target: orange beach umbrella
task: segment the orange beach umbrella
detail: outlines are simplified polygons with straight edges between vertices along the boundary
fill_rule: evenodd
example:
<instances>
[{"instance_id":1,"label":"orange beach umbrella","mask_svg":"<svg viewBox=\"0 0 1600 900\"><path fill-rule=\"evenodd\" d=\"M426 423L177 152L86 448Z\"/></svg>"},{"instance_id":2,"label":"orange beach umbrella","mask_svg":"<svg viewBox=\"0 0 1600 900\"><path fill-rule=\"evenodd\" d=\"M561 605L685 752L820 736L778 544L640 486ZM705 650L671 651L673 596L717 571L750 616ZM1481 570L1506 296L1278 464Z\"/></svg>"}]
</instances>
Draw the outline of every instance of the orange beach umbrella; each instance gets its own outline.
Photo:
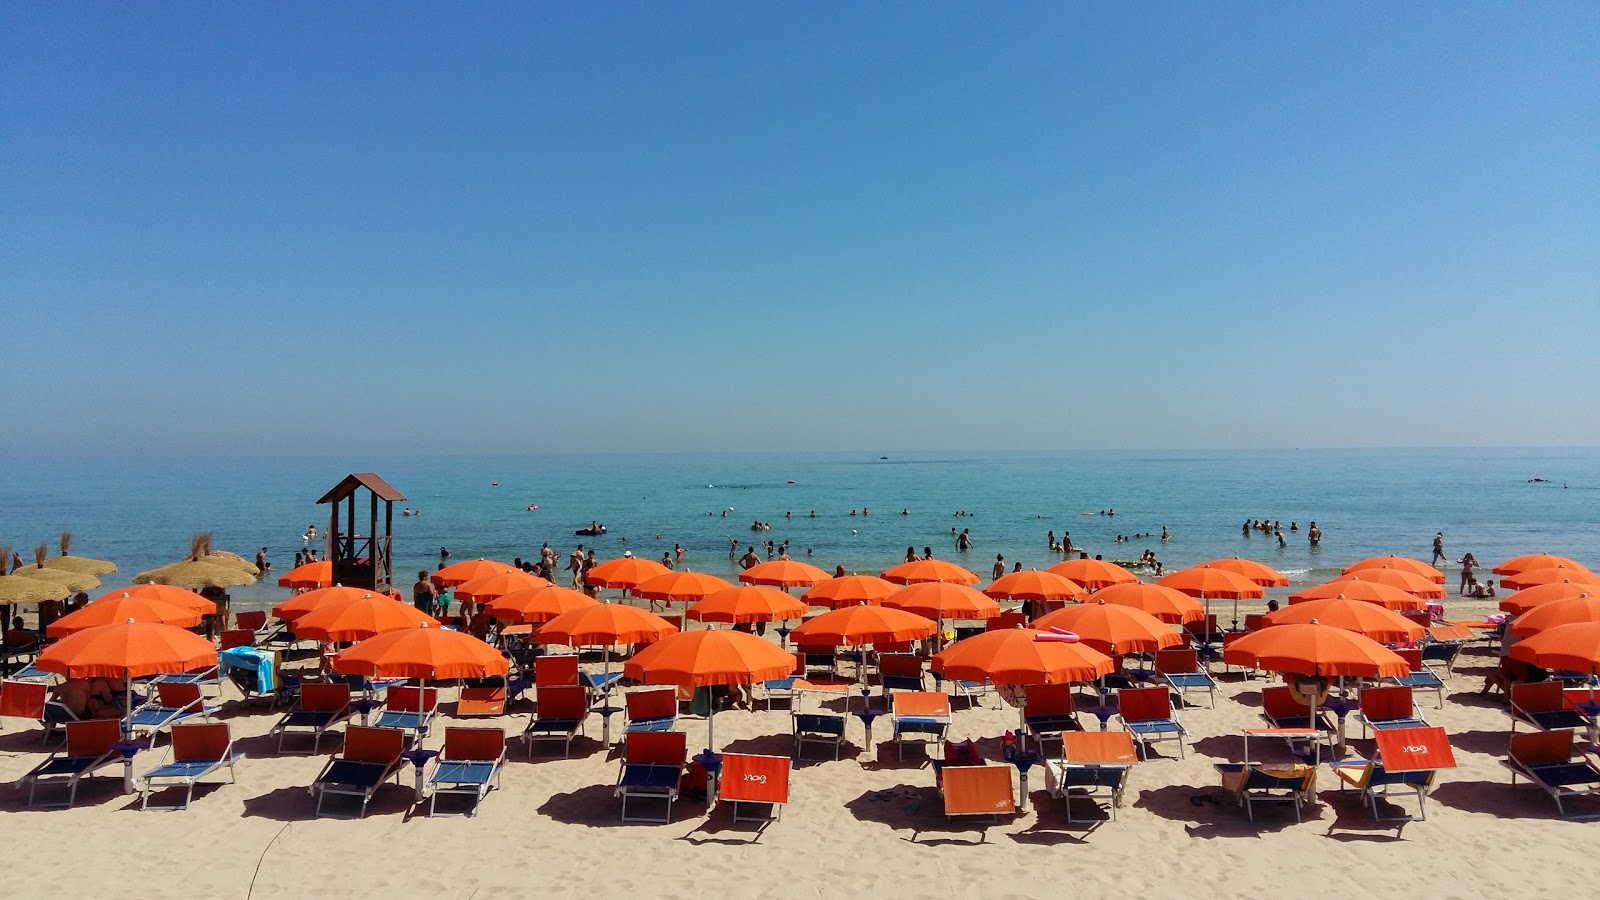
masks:
<instances>
[{"instance_id":1,"label":"orange beach umbrella","mask_svg":"<svg viewBox=\"0 0 1600 900\"><path fill-rule=\"evenodd\" d=\"M1046 601L1081 601L1089 595L1085 589L1064 576L1048 571L1027 570L1003 575L981 591L990 598L1001 599Z\"/></svg>"},{"instance_id":2,"label":"orange beach umbrella","mask_svg":"<svg viewBox=\"0 0 1600 900\"><path fill-rule=\"evenodd\" d=\"M1600 577L1580 565L1558 565L1553 567L1525 570L1502 578L1500 586L1520 590L1541 585L1569 581L1600 586Z\"/></svg>"},{"instance_id":3,"label":"orange beach umbrella","mask_svg":"<svg viewBox=\"0 0 1600 900\"><path fill-rule=\"evenodd\" d=\"M183 628L189 628L199 624L204 616L197 610L151 597L125 595L108 597L95 601L51 623L46 630L47 636L53 638L63 637L86 629L129 622L156 623Z\"/></svg>"},{"instance_id":4,"label":"orange beach umbrella","mask_svg":"<svg viewBox=\"0 0 1600 900\"><path fill-rule=\"evenodd\" d=\"M627 590L653 577L672 572L669 568L655 561L633 557L623 557L599 563L590 570L586 577L588 585L593 586Z\"/></svg>"},{"instance_id":5,"label":"orange beach umbrella","mask_svg":"<svg viewBox=\"0 0 1600 900\"><path fill-rule=\"evenodd\" d=\"M1236 557L1211 560L1201 565L1236 573L1258 585L1265 587L1284 587L1289 585L1289 579L1277 570L1258 561Z\"/></svg>"},{"instance_id":6,"label":"orange beach umbrella","mask_svg":"<svg viewBox=\"0 0 1600 900\"><path fill-rule=\"evenodd\" d=\"M214 602L189 589L163 584L133 585L101 595L92 602L99 602L107 599L121 597L132 598L136 597L161 600L171 604L187 607L203 614L212 614L216 612L216 606Z\"/></svg>"},{"instance_id":7,"label":"orange beach umbrella","mask_svg":"<svg viewBox=\"0 0 1600 900\"><path fill-rule=\"evenodd\" d=\"M776 588L756 585L743 585L714 592L691 605L686 612L689 619L697 621L736 624L777 621L803 618L808 608L805 603Z\"/></svg>"},{"instance_id":8,"label":"orange beach umbrella","mask_svg":"<svg viewBox=\"0 0 1600 900\"><path fill-rule=\"evenodd\" d=\"M1205 616L1204 606L1184 593L1159 584L1133 583L1123 583L1104 588L1094 594L1095 599L1106 604L1130 607L1147 613L1164 623L1177 624L1203 620Z\"/></svg>"},{"instance_id":9,"label":"orange beach umbrella","mask_svg":"<svg viewBox=\"0 0 1600 900\"><path fill-rule=\"evenodd\" d=\"M1113 563L1102 560L1077 558L1053 565L1047 571L1060 575L1092 591L1118 584L1138 582L1138 578L1126 569Z\"/></svg>"},{"instance_id":10,"label":"orange beach umbrella","mask_svg":"<svg viewBox=\"0 0 1600 900\"><path fill-rule=\"evenodd\" d=\"M569 610L546 622L539 630L541 642L549 644L565 644L573 647L652 643L678 631L677 627L659 616L637 607L619 603L598 603Z\"/></svg>"},{"instance_id":11,"label":"orange beach umbrella","mask_svg":"<svg viewBox=\"0 0 1600 900\"><path fill-rule=\"evenodd\" d=\"M799 561L782 559L759 563L740 573L737 579L742 583L775 587L786 589L793 587L809 587L829 580L831 576L821 568Z\"/></svg>"},{"instance_id":12,"label":"orange beach umbrella","mask_svg":"<svg viewBox=\"0 0 1600 900\"><path fill-rule=\"evenodd\" d=\"M379 595L352 599L335 600L324 604L294 620L294 632L297 638L333 642L361 641L388 632L414 629L422 625L437 626L433 617L409 604Z\"/></svg>"},{"instance_id":13,"label":"orange beach umbrella","mask_svg":"<svg viewBox=\"0 0 1600 900\"><path fill-rule=\"evenodd\" d=\"M943 582L961 585L975 585L981 580L976 574L955 563L936 559L921 559L896 565L882 573L883 580L904 585L927 582Z\"/></svg>"},{"instance_id":14,"label":"orange beach umbrella","mask_svg":"<svg viewBox=\"0 0 1600 900\"><path fill-rule=\"evenodd\" d=\"M1028 628L1013 628L986 632L958 641L933 656L931 668L947 678L998 684L1033 685L1089 681L1113 671L1114 665L1109 656L1083 643L1071 643L1052 639L1054 635Z\"/></svg>"},{"instance_id":15,"label":"orange beach umbrella","mask_svg":"<svg viewBox=\"0 0 1600 900\"><path fill-rule=\"evenodd\" d=\"M638 597L670 603L675 601L688 603L700 600L710 594L735 586L721 578L708 574L689 571L668 571L663 574L655 576L637 584L632 589L632 593Z\"/></svg>"},{"instance_id":16,"label":"orange beach umbrella","mask_svg":"<svg viewBox=\"0 0 1600 900\"><path fill-rule=\"evenodd\" d=\"M1311 600L1289 606L1267 614L1264 621L1270 626L1281 626L1316 622L1360 634L1382 643L1398 643L1419 640L1427 633L1423 626L1377 604L1337 597L1333 598Z\"/></svg>"},{"instance_id":17,"label":"orange beach umbrella","mask_svg":"<svg viewBox=\"0 0 1600 900\"><path fill-rule=\"evenodd\" d=\"M1543 604L1513 619L1509 626L1510 633L1517 637L1530 637L1551 628L1567 624L1587 622L1600 622L1600 591L1596 591L1598 596L1559 600Z\"/></svg>"},{"instance_id":18,"label":"orange beach umbrella","mask_svg":"<svg viewBox=\"0 0 1600 900\"><path fill-rule=\"evenodd\" d=\"M1446 580L1444 573L1435 567L1413 558L1391 555L1363 559L1344 567L1341 571L1341 575L1352 575L1364 570L1385 568L1409 572L1426 578L1435 584L1443 584Z\"/></svg>"},{"instance_id":19,"label":"orange beach umbrella","mask_svg":"<svg viewBox=\"0 0 1600 900\"><path fill-rule=\"evenodd\" d=\"M1405 610L1418 611L1426 609L1426 602L1415 595L1398 588L1380 582L1363 580L1363 573L1359 571L1345 579L1310 587L1289 596L1290 605L1318 600L1340 598L1375 604L1390 610Z\"/></svg>"},{"instance_id":20,"label":"orange beach umbrella","mask_svg":"<svg viewBox=\"0 0 1600 900\"><path fill-rule=\"evenodd\" d=\"M294 568L279 578L277 582L279 586L293 588L318 588L331 586L333 578L331 560L323 560L303 564Z\"/></svg>"},{"instance_id":21,"label":"orange beach umbrella","mask_svg":"<svg viewBox=\"0 0 1600 900\"><path fill-rule=\"evenodd\" d=\"M1550 602L1589 596L1600 596L1600 587L1586 583L1565 580L1538 585L1516 592L1507 596L1500 601L1499 608L1503 611L1520 614Z\"/></svg>"},{"instance_id":22,"label":"orange beach umbrella","mask_svg":"<svg viewBox=\"0 0 1600 900\"><path fill-rule=\"evenodd\" d=\"M534 624L547 622L562 614L578 608L600 605L598 601L579 591L553 585L547 587L523 589L505 594L487 604L486 609L491 616L502 621L518 624Z\"/></svg>"},{"instance_id":23,"label":"orange beach umbrella","mask_svg":"<svg viewBox=\"0 0 1600 900\"><path fill-rule=\"evenodd\" d=\"M802 599L810 605L832 609L860 605L879 605L883 599L898 590L900 586L875 576L859 575L847 575L833 578L814 587L802 595Z\"/></svg>"},{"instance_id":24,"label":"orange beach umbrella","mask_svg":"<svg viewBox=\"0 0 1600 900\"><path fill-rule=\"evenodd\" d=\"M514 591L547 587L551 586L551 582L537 576L507 566L503 571L475 577L456 586L454 595L461 599L481 602L492 600Z\"/></svg>"},{"instance_id":25,"label":"orange beach umbrella","mask_svg":"<svg viewBox=\"0 0 1600 900\"><path fill-rule=\"evenodd\" d=\"M1563 566L1588 570L1583 565L1570 558L1544 553L1517 556L1507 560L1491 570L1494 575L1513 575L1526 571Z\"/></svg>"},{"instance_id":26,"label":"orange beach umbrella","mask_svg":"<svg viewBox=\"0 0 1600 900\"><path fill-rule=\"evenodd\" d=\"M1234 600L1233 613L1233 623L1237 628L1238 616L1238 600L1245 598L1261 598L1264 594L1262 587L1250 579L1233 571L1208 564L1202 564L1175 572L1161 579L1157 583L1193 597L1201 598L1206 604L1206 621L1210 621L1210 599L1230 599Z\"/></svg>"},{"instance_id":27,"label":"orange beach umbrella","mask_svg":"<svg viewBox=\"0 0 1600 900\"><path fill-rule=\"evenodd\" d=\"M882 600L883 607L901 609L931 619L988 619L999 615L1001 611L996 601L971 587L950 582L918 582L906 586Z\"/></svg>"},{"instance_id":28,"label":"orange beach umbrella","mask_svg":"<svg viewBox=\"0 0 1600 900\"><path fill-rule=\"evenodd\" d=\"M434 623L423 623L411 628L383 633L363 641L335 656L331 662L335 671L344 674L358 674L373 678L450 679L507 675L509 670L508 661L494 648L470 634L438 628Z\"/></svg>"},{"instance_id":29,"label":"orange beach umbrella","mask_svg":"<svg viewBox=\"0 0 1600 900\"><path fill-rule=\"evenodd\" d=\"M436 586L457 586L474 578L504 572L512 568L510 564L481 558L476 560L469 560L449 565L431 574L429 578Z\"/></svg>"},{"instance_id":30,"label":"orange beach umbrella","mask_svg":"<svg viewBox=\"0 0 1600 900\"><path fill-rule=\"evenodd\" d=\"M1342 575L1332 581L1337 582L1356 579L1384 584L1401 589L1422 599L1442 599L1446 594L1446 590L1441 584L1435 583L1425 576L1401 569L1379 567L1358 570L1354 573Z\"/></svg>"},{"instance_id":31,"label":"orange beach umbrella","mask_svg":"<svg viewBox=\"0 0 1600 900\"><path fill-rule=\"evenodd\" d=\"M781 678L794 672L798 661L794 655L755 635L735 631L710 629L671 635L640 651L624 665L625 676L647 683L668 684L696 688L713 685L747 684ZM707 749L714 751L714 705L707 717L708 729Z\"/></svg>"},{"instance_id":32,"label":"orange beach umbrella","mask_svg":"<svg viewBox=\"0 0 1600 900\"><path fill-rule=\"evenodd\" d=\"M911 612L890 607L861 605L840 608L819 615L797 626L789 635L796 645L838 647L925 639L932 636L939 626L933 621Z\"/></svg>"},{"instance_id":33,"label":"orange beach umbrella","mask_svg":"<svg viewBox=\"0 0 1600 900\"><path fill-rule=\"evenodd\" d=\"M1226 663L1280 672L1312 676L1399 677L1409 673L1409 666L1403 658L1376 641L1355 632L1317 622L1302 624L1289 624L1266 628L1245 635L1223 650Z\"/></svg>"},{"instance_id":34,"label":"orange beach umbrella","mask_svg":"<svg viewBox=\"0 0 1600 900\"><path fill-rule=\"evenodd\" d=\"M1032 626L1041 632L1059 628L1079 635L1082 642L1103 653L1122 654L1133 652L1150 652L1184 643L1186 639L1170 626L1151 615L1133 607L1097 602L1069 606L1037 618Z\"/></svg>"},{"instance_id":35,"label":"orange beach umbrella","mask_svg":"<svg viewBox=\"0 0 1600 900\"><path fill-rule=\"evenodd\" d=\"M1594 674L1600 667L1600 622L1580 622L1554 626L1512 645L1506 653L1511 657L1543 668L1573 671Z\"/></svg>"},{"instance_id":36,"label":"orange beach umbrella","mask_svg":"<svg viewBox=\"0 0 1600 900\"><path fill-rule=\"evenodd\" d=\"M364 599L389 598L382 593L362 588L335 586L307 591L273 607L272 615L287 622L293 622L313 611L327 605Z\"/></svg>"},{"instance_id":37,"label":"orange beach umbrella","mask_svg":"<svg viewBox=\"0 0 1600 900\"><path fill-rule=\"evenodd\" d=\"M217 665L218 650L210 640L173 625L127 621L85 629L63 638L40 653L35 662L38 669L72 678L115 678L130 679L153 675L187 672ZM128 704L123 729L125 735L131 734L132 690L126 690Z\"/></svg>"}]
</instances>

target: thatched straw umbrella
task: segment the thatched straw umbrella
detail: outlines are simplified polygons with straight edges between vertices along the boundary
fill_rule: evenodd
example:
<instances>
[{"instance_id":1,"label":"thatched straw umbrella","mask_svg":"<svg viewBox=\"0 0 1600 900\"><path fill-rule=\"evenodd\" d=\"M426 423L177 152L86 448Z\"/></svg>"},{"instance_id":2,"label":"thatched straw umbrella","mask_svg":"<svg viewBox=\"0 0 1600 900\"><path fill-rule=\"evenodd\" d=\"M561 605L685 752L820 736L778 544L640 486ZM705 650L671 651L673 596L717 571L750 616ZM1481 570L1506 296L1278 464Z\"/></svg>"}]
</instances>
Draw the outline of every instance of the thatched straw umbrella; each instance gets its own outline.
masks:
<instances>
[{"instance_id":1,"label":"thatched straw umbrella","mask_svg":"<svg viewBox=\"0 0 1600 900\"><path fill-rule=\"evenodd\" d=\"M100 586L100 581L92 575L63 569L47 568L44 564L47 558L47 548L42 544L35 547L35 564L17 570L13 576L54 582L64 585L70 592L92 590Z\"/></svg>"},{"instance_id":2,"label":"thatched straw umbrella","mask_svg":"<svg viewBox=\"0 0 1600 900\"><path fill-rule=\"evenodd\" d=\"M246 559L238 554L228 551L212 549L208 547L206 556L201 561L214 565L237 569L252 575L258 575L259 571L253 560Z\"/></svg>"},{"instance_id":3,"label":"thatched straw umbrella","mask_svg":"<svg viewBox=\"0 0 1600 900\"><path fill-rule=\"evenodd\" d=\"M46 559L43 564L46 568L57 569L86 574L98 577L116 572L118 568L113 562L78 556L69 555L72 538L71 531L63 531L60 538L60 556Z\"/></svg>"},{"instance_id":4,"label":"thatched straw umbrella","mask_svg":"<svg viewBox=\"0 0 1600 900\"><path fill-rule=\"evenodd\" d=\"M137 574L132 581L141 584L165 584L197 590L201 588L223 588L253 584L257 579L254 565L250 564L248 570L235 564L229 564L226 557L214 554L210 549L210 533L202 533L192 537L189 558L162 567Z\"/></svg>"},{"instance_id":5,"label":"thatched straw umbrella","mask_svg":"<svg viewBox=\"0 0 1600 900\"><path fill-rule=\"evenodd\" d=\"M10 655L6 636L10 630L13 607L21 605L34 605L62 600L71 593L66 586L46 579L7 575L0 575L0 660ZM11 547L0 546L0 560L10 561L12 553Z\"/></svg>"}]
</instances>

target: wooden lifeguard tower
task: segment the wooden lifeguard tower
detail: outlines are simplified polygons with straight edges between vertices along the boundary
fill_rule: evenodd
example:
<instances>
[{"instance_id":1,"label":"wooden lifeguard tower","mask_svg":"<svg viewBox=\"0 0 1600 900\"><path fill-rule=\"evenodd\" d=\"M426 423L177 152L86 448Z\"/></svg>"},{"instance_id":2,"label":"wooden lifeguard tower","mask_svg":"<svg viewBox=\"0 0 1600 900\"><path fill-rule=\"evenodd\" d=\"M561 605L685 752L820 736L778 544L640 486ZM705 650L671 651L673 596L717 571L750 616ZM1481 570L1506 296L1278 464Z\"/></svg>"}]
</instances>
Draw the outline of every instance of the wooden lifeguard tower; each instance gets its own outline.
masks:
<instances>
[{"instance_id":1,"label":"wooden lifeguard tower","mask_svg":"<svg viewBox=\"0 0 1600 900\"><path fill-rule=\"evenodd\" d=\"M375 473L349 474L316 503L330 505L330 516L325 545L325 558L332 561L333 582L338 585L384 591L391 588L392 560L392 503L406 498ZM370 495L368 527L364 535L357 530L357 493L364 488ZM346 506L345 524L341 526L341 501ZM382 531L380 535L379 502L383 503Z\"/></svg>"}]
</instances>

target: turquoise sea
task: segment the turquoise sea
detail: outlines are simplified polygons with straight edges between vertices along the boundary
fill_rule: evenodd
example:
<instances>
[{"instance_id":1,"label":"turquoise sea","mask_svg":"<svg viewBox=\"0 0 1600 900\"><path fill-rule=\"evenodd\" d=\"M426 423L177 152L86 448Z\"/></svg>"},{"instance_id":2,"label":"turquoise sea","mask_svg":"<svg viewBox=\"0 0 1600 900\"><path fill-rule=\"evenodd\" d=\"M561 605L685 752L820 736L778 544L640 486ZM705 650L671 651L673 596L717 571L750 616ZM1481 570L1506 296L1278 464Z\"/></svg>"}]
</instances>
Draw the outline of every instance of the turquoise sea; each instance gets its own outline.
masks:
<instances>
[{"instance_id":1,"label":"turquoise sea","mask_svg":"<svg viewBox=\"0 0 1600 900\"><path fill-rule=\"evenodd\" d=\"M287 570L309 524L326 529L327 509L314 502L350 471L377 471L408 498L395 506L396 571L400 575L437 565L441 545L453 559L534 557L545 540L564 553L581 541L608 559L627 549L655 560L681 542L688 568L732 576L728 539L790 541L791 556L825 567L875 572L901 561L908 545L963 562L986 577L997 552L1029 569L1061 560L1047 548L1046 532L1070 531L1075 545L1110 559L1131 559L1152 548L1169 570L1225 555L1255 558L1285 571L1296 585L1321 582L1358 557L1392 553L1429 559L1432 534L1442 530L1451 561L1468 550L1490 565L1517 553L1546 551L1600 564L1600 448L1521 449L1034 452L933 453L909 452L231 459L11 460L0 463L0 540L22 553L70 528L76 554L114 559L123 569L105 580L105 590L185 554L190 534L210 530L217 546L251 557L265 545L276 575ZM1281 520L1289 544L1240 532L1249 517ZM237 602L278 600L287 594L271 579L232 592ZM609 528L602 538L577 538L573 532L595 519ZM976 547L958 554L951 528L969 528ZM1304 532L1312 519L1325 531L1321 548L1309 548ZM1154 531L1157 538L1116 545L1115 535ZM749 529L755 519L773 526L758 536ZM1158 541L1163 524L1173 532L1169 544ZM400 517L407 505L421 515Z\"/></svg>"}]
</instances>

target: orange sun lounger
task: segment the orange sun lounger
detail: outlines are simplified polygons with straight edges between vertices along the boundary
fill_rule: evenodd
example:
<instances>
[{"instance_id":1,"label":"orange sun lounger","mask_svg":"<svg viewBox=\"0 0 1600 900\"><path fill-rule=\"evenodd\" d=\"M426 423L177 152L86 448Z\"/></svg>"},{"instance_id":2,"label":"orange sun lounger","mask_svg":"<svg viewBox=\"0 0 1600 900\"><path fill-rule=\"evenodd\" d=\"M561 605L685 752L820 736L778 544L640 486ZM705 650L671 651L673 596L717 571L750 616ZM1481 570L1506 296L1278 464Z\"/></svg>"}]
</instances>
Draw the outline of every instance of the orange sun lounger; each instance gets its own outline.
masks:
<instances>
[{"instance_id":1,"label":"orange sun lounger","mask_svg":"<svg viewBox=\"0 0 1600 900\"><path fill-rule=\"evenodd\" d=\"M1016 813L1016 801L1012 781L1013 767L1008 765L978 765L974 766L945 766L942 771L944 810L947 817L963 815L988 815L997 816Z\"/></svg>"},{"instance_id":2,"label":"orange sun lounger","mask_svg":"<svg viewBox=\"0 0 1600 900\"><path fill-rule=\"evenodd\" d=\"M1377 751L1371 760L1356 760L1333 762L1334 771L1341 781L1341 792L1349 786L1358 789L1371 806L1374 818L1380 821L1424 821L1426 798L1440 769L1455 768L1456 762L1444 729L1436 726L1423 727L1387 729L1376 732ZM1385 817L1379 814L1378 800L1396 791L1414 793L1419 804L1418 814L1414 816Z\"/></svg>"},{"instance_id":3,"label":"orange sun lounger","mask_svg":"<svg viewBox=\"0 0 1600 900\"><path fill-rule=\"evenodd\" d=\"M780 819L784 805L788 802L792 762L788 757L725 753L718 785L718 800L733 803L733 821L750 821L765 822ZM742 815L743 808L741 804L766 807L767 815Z\"/></svg>"}]
</instances>

